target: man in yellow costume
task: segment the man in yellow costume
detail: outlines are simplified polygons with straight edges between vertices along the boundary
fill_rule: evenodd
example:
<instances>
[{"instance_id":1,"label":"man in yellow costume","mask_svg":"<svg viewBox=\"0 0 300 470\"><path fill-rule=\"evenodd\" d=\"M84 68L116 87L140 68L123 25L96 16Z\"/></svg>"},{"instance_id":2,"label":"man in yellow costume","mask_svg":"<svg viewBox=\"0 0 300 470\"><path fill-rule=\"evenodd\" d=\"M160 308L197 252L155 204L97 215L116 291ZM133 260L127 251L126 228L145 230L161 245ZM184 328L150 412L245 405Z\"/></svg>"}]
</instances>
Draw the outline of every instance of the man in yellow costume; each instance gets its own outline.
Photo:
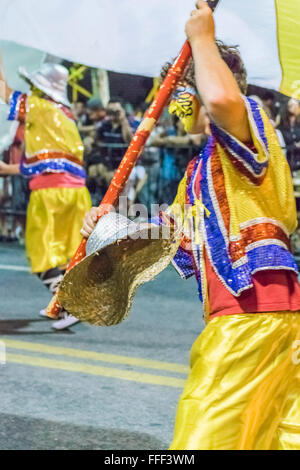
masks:
<instances>
[{"instance_id":1,"label":"man in yellow costume","mask_svg":"<svg viewBox=\"0 0 300 470\"><path fill-rule=\"evenodd\" d=\"M186 33L192 48L193 61L186 73L183 85L190 90L179 90L170 110L176 112L188 127L190 133L208 133L208 143L200 155L190 162L174 203L167 214L182 230L181 245L173 262L183 278L196 277L208 325L193 346L191 353L191 372L179 404L172 450L237 450L300 449L300 286L298 280L298 269L290 249L290 237L297 225L291 173L271 123L255 101L246 98L246 72L238 51L215 40L215 27L211 10L204 1L199 0L186 25ZM88 238L95 227L98 212L95 207L85 218L82 234ZM162 214L155 223L163 223L167 217ZM193 224L185 223L192 210ZM190 123L191 108L194 119ZM188 98L190 102L182 104Z\"/></svg>"},{"instance_id":2,"label":"man in yellow costume","mask_svg":"<svg viewBox=\"0 0 300 470\"><path fill-rule=\"evenodd\" d=\"M85 185L86 174L83 165L84 147L75 123L67 95L68 70L60 64L44 63L36 72L30 75L24 70L20 70L21 75L31 84L31 93L27 95L10 89L0 74L0 78L5 86L1 87L2 98L10 104L9 120L18 120L25 123L25 157L19 167L1 164L1 173L20 173L30 180L31 195L27 214L26 249L33 273L37 274L53 294L64 274L66 265L74 254L81 240L80 229L84 215L91 206L90 196ZM53 324L54 329L63 329L79 321L64 311L63 318Z\"/></svg>"}]
</instances>

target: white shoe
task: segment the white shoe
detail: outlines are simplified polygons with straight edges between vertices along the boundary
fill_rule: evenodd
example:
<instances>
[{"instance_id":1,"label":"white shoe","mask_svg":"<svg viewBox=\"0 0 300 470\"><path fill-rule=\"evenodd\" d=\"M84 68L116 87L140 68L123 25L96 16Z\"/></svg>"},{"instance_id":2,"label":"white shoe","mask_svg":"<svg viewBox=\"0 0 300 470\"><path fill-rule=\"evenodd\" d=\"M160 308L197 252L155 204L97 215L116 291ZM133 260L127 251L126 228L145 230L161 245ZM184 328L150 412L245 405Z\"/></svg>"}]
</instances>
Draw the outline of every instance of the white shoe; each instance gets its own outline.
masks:
<instances>
[{"instance_id":1,"label":"white shoe","mask_svg":"<svg viewBox=\"0 0 300 470\"><path fill-rule=\"evenodd\" d=\"M66 329L75 324L80 322L80 320L79 320L70 314L69 314L66 312L64 312L64 318L58 321L56 321L52 324L52 328L56 330L62 330Z\"/></svg>"},{"instance_id":2,"label":"white shoe","mask_svg":"<svg viewBox=\"0 0 300 470\"><path fill-rule=\"evenodd\" d=\"M47 315L47 310L45 309L41 309L43 310L40 310L39 314L41 317L46 318L50 320L54 320L54 318L50 317ZM60 314L55 320L62 318L64 318L63 314Z\"/></svg>"},{"instance_id":3,"label":"white shoe","mask_svg":"<svg viewBox=\"0 0 300 470\"><path fill-rule=\"evenodd\" d=\"M40 316L46 318L51 318L49 317L48 316L46 312L46 309L41 309L43 310L40 310L39 314Z\"/></svg>"}]
</instances>

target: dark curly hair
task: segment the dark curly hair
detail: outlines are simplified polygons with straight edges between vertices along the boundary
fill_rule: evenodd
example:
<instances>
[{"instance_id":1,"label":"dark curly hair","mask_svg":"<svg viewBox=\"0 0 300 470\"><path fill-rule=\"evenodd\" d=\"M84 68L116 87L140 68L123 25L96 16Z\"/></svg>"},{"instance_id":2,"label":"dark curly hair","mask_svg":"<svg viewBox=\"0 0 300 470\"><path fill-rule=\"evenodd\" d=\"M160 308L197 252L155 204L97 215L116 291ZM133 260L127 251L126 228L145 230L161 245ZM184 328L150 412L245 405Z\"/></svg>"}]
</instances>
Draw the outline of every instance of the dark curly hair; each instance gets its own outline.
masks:
<instances>
[{"instance_id":1,"label":"dark curly hair","mask_svg":"<svg viewBox=\"0 0 300 470\"><path fill-rule=\"evenodd\" d=\"M216 44L222 58L232 72L237 82L242 93L246 95L247 89L247 72L238 49L238 46L228 46L224 44L221 40L216 40ZM196 88L195 71L194 63L193 58L187 67L184 75L183 80L191 86ZM163 67L161 71L160 78L162 82L164 80L169 70L173 63L167 62Z\"/></svg>"}]
</instances>

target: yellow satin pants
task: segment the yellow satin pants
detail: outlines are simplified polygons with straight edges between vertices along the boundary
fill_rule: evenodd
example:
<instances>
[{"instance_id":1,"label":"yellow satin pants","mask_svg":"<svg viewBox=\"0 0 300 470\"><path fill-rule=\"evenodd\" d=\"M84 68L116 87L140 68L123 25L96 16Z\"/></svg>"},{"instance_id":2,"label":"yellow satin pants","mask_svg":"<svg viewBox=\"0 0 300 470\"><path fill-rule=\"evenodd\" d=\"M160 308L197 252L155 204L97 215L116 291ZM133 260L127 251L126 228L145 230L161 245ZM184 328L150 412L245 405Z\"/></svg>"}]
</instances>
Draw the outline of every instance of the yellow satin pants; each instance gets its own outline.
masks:
<instances>
[{"instance_id":1,"label":"yellow satin pants","mask_svg":"<svg viewBox=\"0 0 300 470\"><path fill-rule=\"evenodd\" d=\"M66 265L75 253L81 239L80 231L82 224L85 212L89 210L91 206L91 200L87 188L53 188L36 190L31 193L27 214L26 239L26 251L31 265L32 273L43 272L56 267Z\"/></svg>"},{"instance_id":2,"label":"yellow satin pants","mask_svg":"<svg viewBox=\"0 0 300 470\"><path fill-rule=\"evenodd\" d=\"M280 312L281 313L246 314L218 317L211 321L193 345L191 353L191 372L179 404L176 420L174 440L170 449L180 450L300 450L300 313Z\"/></svg>"}]
</instances>

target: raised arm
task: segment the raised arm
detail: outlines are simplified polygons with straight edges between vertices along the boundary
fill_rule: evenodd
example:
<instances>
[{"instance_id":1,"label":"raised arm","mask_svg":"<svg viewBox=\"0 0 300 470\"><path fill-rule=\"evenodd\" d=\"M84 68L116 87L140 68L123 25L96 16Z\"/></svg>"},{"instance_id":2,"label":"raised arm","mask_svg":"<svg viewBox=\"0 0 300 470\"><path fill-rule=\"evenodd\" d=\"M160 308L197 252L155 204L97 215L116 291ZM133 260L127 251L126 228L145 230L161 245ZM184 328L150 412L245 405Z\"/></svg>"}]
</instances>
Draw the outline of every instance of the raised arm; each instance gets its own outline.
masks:
<instances>
[{"instance_id":1,"label":"raised arm","mask_svg":"<svg viewBox=\"0 0 300 470\"><path fill-rule=\"evenodd\" d=\"M0 56L0 98L7 103L9 103L9 100L11 95L13 91L7 84L3 74L3 70L1 54Z\"/></svg>"},{"instance_id":2,"label":"raised arm","mask_svg":"<svg viewBox=\"0 0 300 470\"><path fill-rule=\"evenodd\" d=\"M246 107L237 83L232 73L220 55L215 40L215 26L212 11L204 0L198 0L196 4L197 10L192 11L191 16L186 25L186 33L192 49L194 62L197 88L210 119L238 139L244 142L251 142L251 137L247 114Z\"/></svg>"}]
</instances>

